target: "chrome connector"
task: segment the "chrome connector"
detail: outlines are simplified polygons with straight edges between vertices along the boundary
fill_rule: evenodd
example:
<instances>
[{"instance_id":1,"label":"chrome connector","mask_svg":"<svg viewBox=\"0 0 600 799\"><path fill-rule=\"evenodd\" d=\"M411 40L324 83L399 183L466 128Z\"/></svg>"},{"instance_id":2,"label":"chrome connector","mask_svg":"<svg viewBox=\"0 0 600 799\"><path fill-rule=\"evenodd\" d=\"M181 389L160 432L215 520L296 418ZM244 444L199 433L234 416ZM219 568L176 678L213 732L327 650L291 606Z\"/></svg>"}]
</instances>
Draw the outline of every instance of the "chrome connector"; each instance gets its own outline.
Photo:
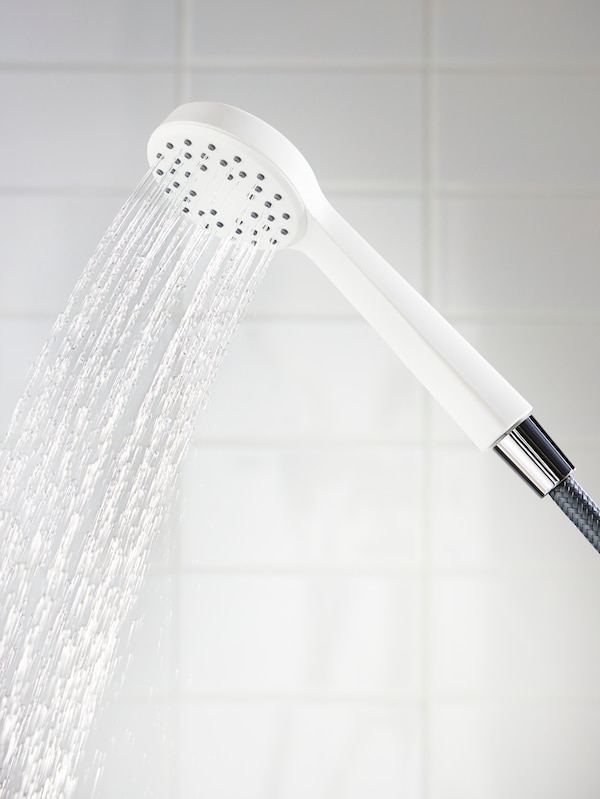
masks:
<instances>
[{"instance_id":1,"label":"chrome connector","mask_svg":"<svg viewBox=\"0 0 600 799\"><path fill-rule=\"evenodd\" d=\"M544 496L559 484L573 471L574 466L531 415L499 440L493 449L534 488L539 495Z\"/></svg>"}]
</instances>

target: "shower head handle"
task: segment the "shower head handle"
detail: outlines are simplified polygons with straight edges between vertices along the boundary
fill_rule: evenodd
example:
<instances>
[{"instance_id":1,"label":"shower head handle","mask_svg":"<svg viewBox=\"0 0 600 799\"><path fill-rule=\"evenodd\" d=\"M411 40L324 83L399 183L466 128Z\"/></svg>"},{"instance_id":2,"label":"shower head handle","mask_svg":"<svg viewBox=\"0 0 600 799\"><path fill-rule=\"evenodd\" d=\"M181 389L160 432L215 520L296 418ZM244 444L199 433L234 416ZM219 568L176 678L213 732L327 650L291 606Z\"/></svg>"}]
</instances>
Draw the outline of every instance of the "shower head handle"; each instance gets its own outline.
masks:
<instances>
[{"instance_id":1,"label":"shower head handle","mask_svg":"<svg viewBox=\"0 0 600 799\"><path fill-rule=\"evenodd\" d=\"M493 447L503 436L531 414L531 406L456 329L351 227L319 191L306 198L307 223L304 235L294 246L310 258L382 337L407 367L479 448L483 450Z\"/></svg>"}]
</instances>

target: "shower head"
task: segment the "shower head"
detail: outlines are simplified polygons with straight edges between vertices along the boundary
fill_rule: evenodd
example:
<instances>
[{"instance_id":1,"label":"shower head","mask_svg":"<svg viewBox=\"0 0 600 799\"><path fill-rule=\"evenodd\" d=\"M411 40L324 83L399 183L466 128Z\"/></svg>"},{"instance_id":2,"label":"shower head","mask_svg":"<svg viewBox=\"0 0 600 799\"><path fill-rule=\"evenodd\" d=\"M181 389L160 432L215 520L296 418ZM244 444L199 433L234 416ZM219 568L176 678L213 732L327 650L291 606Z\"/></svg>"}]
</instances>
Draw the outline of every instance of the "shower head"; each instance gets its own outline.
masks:
<instances>
[{"instance_id":1,"label":"shower head","mask_svg":"<svg viewBox=\"0 0 600 799\"><path fill-rule=\"evenodd\" d=\"M258 118L236 108L217 103L199 102L184 105L175 110L151 136L148 145L148 159L159 179L167 173L167 188L194 222L210 228L218 236L230 236L249 241L261 248L271 245L290 246L302 239L306 226L305 197L319 189L309 165L294 146L281 134Z\"/></svg>"},{"instance_id":2,"label":"shower head","mask_svg":"<svg viewBox=\"0 0 600 799\"><path fill-rule=\"evenodd\" d=\"M178 107L149 137L148 158L158 180L164 181L165 190L192 221L212 230L218 236L228 236L261 248L272 246L296 248L306 254L361 313L480 449L496 448L542 495L550 492L573 468L530 415L531 405L335 211L322 192L311 167L295 146L269 124L239 109L213 102L196 102Z\"/></svg>"},{"instance_id":3,"label":"shower head","mask_svg":"<svg viewBox=\"0 0 600 799\"><path fill-rule=\"evenodd\" d=\"M152 135L148 143L148 159L159 179L167 173L167 188L193 222L209 228L218 236L231 236L254 243L262 249L271 245L292 246L300 241L306 229L306 202L319 193L317 181L309 165L300 153L283 135L261 120L239 109L217 103L199 102L184 105L176 109Z\"/></svg>"}]
</instances>

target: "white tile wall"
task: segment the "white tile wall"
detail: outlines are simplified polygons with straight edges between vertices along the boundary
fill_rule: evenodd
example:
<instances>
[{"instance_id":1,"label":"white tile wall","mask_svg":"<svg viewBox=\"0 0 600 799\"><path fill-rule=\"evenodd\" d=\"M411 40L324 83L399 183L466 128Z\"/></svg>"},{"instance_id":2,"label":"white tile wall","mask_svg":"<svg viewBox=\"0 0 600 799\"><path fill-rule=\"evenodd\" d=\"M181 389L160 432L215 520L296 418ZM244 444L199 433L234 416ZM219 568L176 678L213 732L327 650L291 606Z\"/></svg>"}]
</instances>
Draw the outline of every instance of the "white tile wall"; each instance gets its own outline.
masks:
<instances>
[{"instance_id":1,"label":"white tile wall","mask_svg":"<svg viewBox=\"0 0 600 799\"><path fill-rule=\"evenodd\" d=\"M29 317L20 314L12 315L5 314L0 317L0 354L3 379L0 397L0 418L2 422L2 430L6 431L16 404L26 387L31 365L41 349L51 330L52 319L43 317ZM2 270L13 268L3 263Z\"/></svg>"},{"instance_id":2,"label":"white tile wall","mask_svg":"<svg viewBox=\"0 0 600 799\"><path fill-rule=\"evenodd\" d=\"M600 643L594 611L598 601L599 557L549 501L536 498L495 456L478 454L314 266L296 253L280 253L237 334L187 458L170 531L157 543L131 637L121 643L130 670L118 674L103 704L81 771L77 797L316 799L597 798ZM596 2L475 0L309 0L299 3L176 0L0 1L0 220L0 422L5 428L30 364L99 236L143 171L146 136L178 102L205 98L234 103L272 122L306 154L335 206L398 270L429 297L533 403L538 416L578 465L581 482L600 498L598 395L600 150L599 78L600 8Z\"/></svg>"},{"instance_id":3,"label":"white tile wall","mask_svg":"<svg viewBox=\"0 0 600 799\"><path fill-rule=\"evenodd\" d=\"M271 574L258 571L252 574L229 574L217 571L207 575L198 570L184 574L181 591L181 682L184 693L191 696L239 694L298 695L419 698L421 672L419 660L421 620L419 583L415 578L339 575Z\"/></svg>"},{"instance_id":4,"label":"white tile wall","mask_svg":"<svg viewBox=\"0 0 600 799\"><path fill-rule=\"evenodd\" d=\"M349 445L342 447L298 444L285 447L278 445L235 444L227 446L197 443L189 458L183 482L181 529L181 560L186 567L246 567L338 569L404 571L422 563L422 457L419 446L384 447L376 445ZM223 492L223 484L229 485L229 495Z\"/></svg>"},{"instance_id":5,"label":"white tile wall","mask_svg":"<svg viewBox=\"0 0 600 799\"><path fill-rule=\"evenodd\" d=\"M115 209L125 198L114 192L108 196L72 195L59 196L55 193L21 194L7 192L0 196L0 215L3 221L0 243L0 309L5 315L30 314L56 316L64 307L72 289L90 255L89 241L99 240L115 215Z\"/></svg>"},{"instance_id":6,"label":"white tile wall","mask_svg":"<svg viewBox=\"0 0 600 799\"><path fill-rule=\"evenodd\" d=\"M175 83L172 75L157 71L131 72L123 74L113 71L50 70L14 69L0 73L0 102L3 108L3 123L0 129L0 146L5 155L0 181L0 188L40 189L85 188L89 190L135 185L146 170L145 145L148 130L156 126L164 109L175 102Z\"/></svg>"},{"instance_id":7,"label":"white tile wall","mask_svg":"<svg viewBox=\"0 0 600 799\"><path fill-rule=\"evenodd\" d=\"M600 155L595 144L600 133L600 109L592 100L600 91L600 78L594 73L521 73L510 70L495 72L473 70L439 75L436 98L439 126L435 132L438 149L438 178L442 184L454 187L505 189L516 187L534 187L539 190L572 187L597 190L600 179Z\"/></svg>"},{"instance_id":8,"label":"white tile wall","mask_svg":"<svg viewBox=\"0 0 600 799\"><path fill-rule=\"evenodd\" d=\"M488 64L500 63L524 66L559 63L566 67L576 65L596 65L600 39L600 9L595 2L564 0L528 0L524 3L480 2L476 0L444 0L436 5L435 23L437 53L442 60L453 62L472 62L475 68Z\"/></svg>"},{"instance_id":9,"label":"white tile wall","mask_svg":"<svg viewBox=\"0 0 600 799\"><path fill-rule=\"evenodd\" d=\"M308 326L301 320L246 322L232 346L211 396L206 414L200 420L197 437L232 441L249 438L255 441L280 439L378 442L414 440L420 436L420 391L406 370L399 368L392 352L363 321L341 320L334 322L316 319Z\"/></svg>"},{"instance_id":10,"label":"white tile wall","mask_svg":"<svg viewBox=\"0 0 600 799\"><path fill-rule=\"evenodd\" d=\"M582 290L583 286L593 284L597 270L597 254L600 249L600 203L594 193L568 196L554 194L546 196L450 196L441 198L437 209L438 245L435 267L436 303L447 313L491 312L496 313L564 313L593 312L596 307L594 292Z\"/></svg>"},{"instance_id":11,"label":"white tile wall","mask_svg":"<svg viewBox=\"0 0 600 799\"><path fill-rule=\"evenodd\" d=\"M257 701L241 702L224 701L220 703L188 704L182 715L182 754L181 783L183 795L197 799L206 796L236 796L240 790L250 799L269 797L296 799L308 796L324 799L331 796L343 796L352 799L374 795L387 799L399 796L418 796L420 788L420 720L417 712L400 706L364 703L264 702Z\"/></svg>"},{"instance_id":12,"label":"white tile wall","mask_svg":"<svg viewBox=\"0 0 600 799\"><path fill-rule=\"evenodd\" d=\"M595 658L587 659L586 654L599 651L598 633L591 632L588 620L588 609L597 603L600 589L594 573L574 579L558 574L536 575L531 569L523 573L440 576L433 591L432 610L432 691L440 697L470 699L513 699L542 700L550 696L556 701L571 698L597 699L598 695Z\"/></svg>"},{"instance_id":13,"label":"white tile wall","mask_svg":"<svg viewBox=\"0 0 600 799\"><path fill-rule=\"evenodd\" d=\"M101 3L80 3L76 0L55 0L51 5L41 0L29 0L23 3L2 0L0 7L2 22L0 29L0 49L6 62L45 63L84 63L95 62L111 65L143 61L170 62L176 57L179 34L178 18L172 3L144 3L137 0L105 0Z\"/></svg>"},{"instance_id":14,"label":"white tile wall","mask_svg":"<svg viewBox=\"0 0 600 799\"><path fill-rule=\"evenodd\" d=\"M498 799L502 797L540 795L554 799L570 795L591 799L596 796L600 773L594 750L594 740L598 733L599 704L592 702L525 702L441 704L438 708L432 724L432 765L431 796L435 799L476 799L482 796Z\"/></svg>"},{"instance_id":15,"label":"white tile wall","mask_svg":"<svg viewBox=\"0 0 600 799\"><path fill-rule=\"evenodd\" d=\"M209 8L198 0L192 0L189 45L192 58L202 61L210 58L234 62L244 58L251 62L273 59L297 60L305 64L310 58L328 62L344 59L354 64L365 60L388 61L421 58L423 45L423 15L420 0L400 0L394 3L377 0L367 6L360 0L335 0L325 3L314 0L295 5L273 3L268 0L259 0L251 4L217 4Z\"/></svg>"}]
</instances>

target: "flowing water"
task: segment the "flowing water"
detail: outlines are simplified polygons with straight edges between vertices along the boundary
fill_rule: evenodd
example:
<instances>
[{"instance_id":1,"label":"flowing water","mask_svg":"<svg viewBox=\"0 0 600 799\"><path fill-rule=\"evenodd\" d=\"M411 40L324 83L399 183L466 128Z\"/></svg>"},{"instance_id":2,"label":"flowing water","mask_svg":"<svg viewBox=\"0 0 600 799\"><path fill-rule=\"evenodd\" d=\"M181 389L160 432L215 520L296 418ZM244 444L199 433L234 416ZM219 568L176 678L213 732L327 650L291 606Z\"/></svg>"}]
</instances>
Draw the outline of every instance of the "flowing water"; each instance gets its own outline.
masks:
<instances>
[{"instance_id":1,"label":"flowing water","mask_svg":"<svg viewBox=\"0 0 600 799\"><path fill-rule=\"evenodd\" d=\"M191 438L197 416L229 342L273 254L227 239L216 239L206 230L189 223L149 173L118 215L97 248L33 368L28 387L16 410L0 453L0 535L3 547L0 568L0 795L5 799L68 799L75 789L78 763L102 694L114 670L119 637L146 571L151 544L164 525L174 491L181 459Z\"/></svg>"}]
</instances>

